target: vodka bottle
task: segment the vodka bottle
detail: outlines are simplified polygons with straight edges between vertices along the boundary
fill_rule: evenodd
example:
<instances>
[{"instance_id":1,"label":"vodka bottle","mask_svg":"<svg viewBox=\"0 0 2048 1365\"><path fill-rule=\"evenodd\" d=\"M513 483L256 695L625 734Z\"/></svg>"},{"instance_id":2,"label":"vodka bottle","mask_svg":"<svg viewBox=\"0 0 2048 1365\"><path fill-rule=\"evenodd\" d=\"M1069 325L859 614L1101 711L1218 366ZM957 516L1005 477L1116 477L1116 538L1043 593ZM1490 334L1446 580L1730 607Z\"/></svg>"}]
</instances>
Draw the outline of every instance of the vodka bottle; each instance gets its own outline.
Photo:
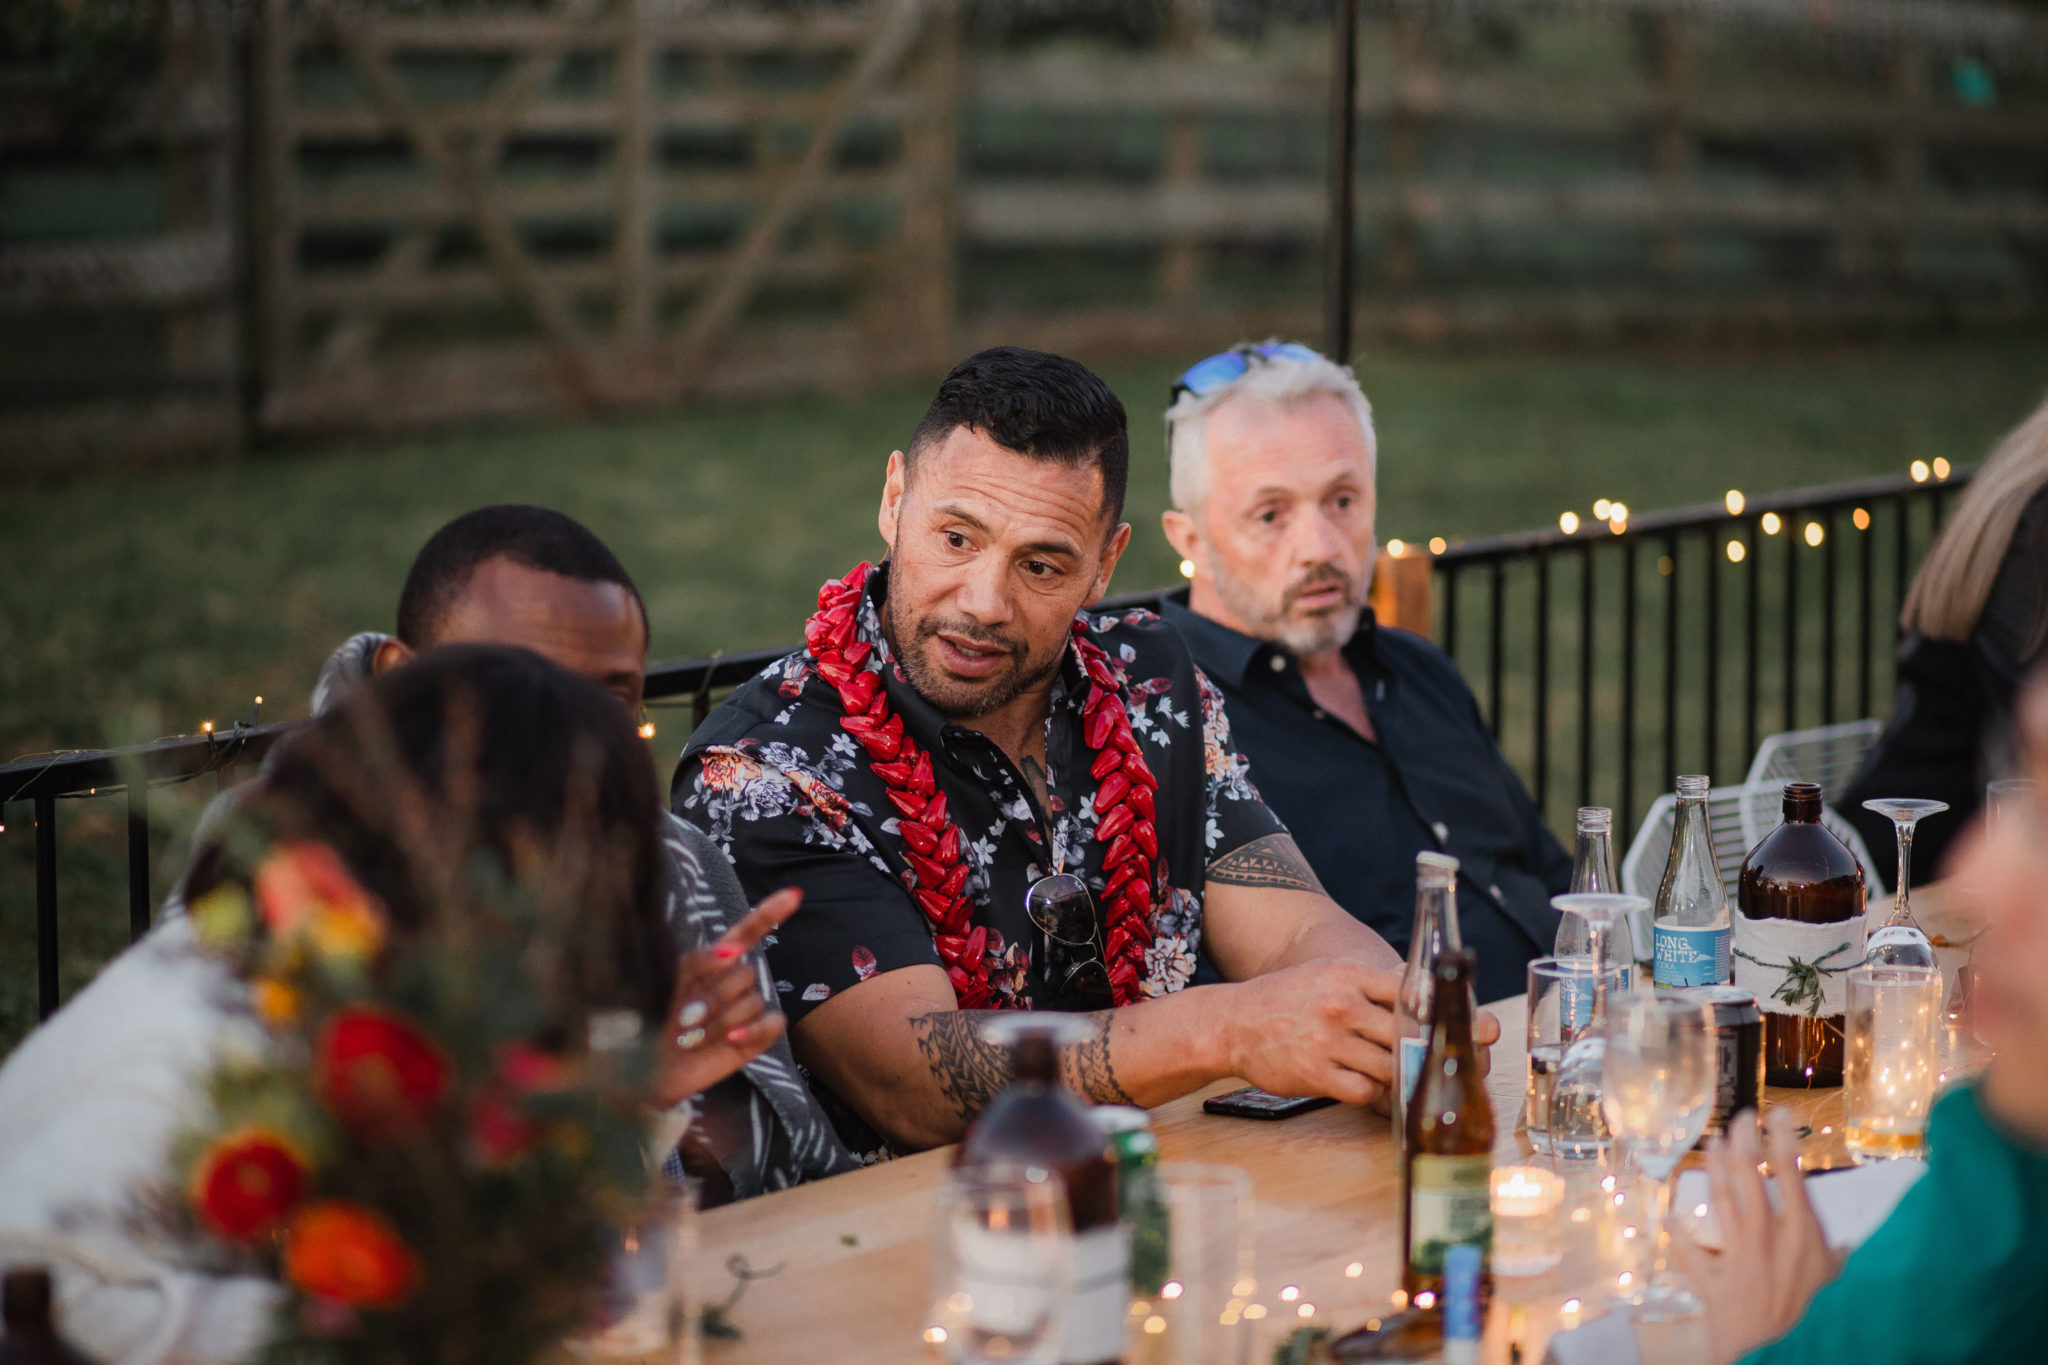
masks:
<instances>
[{"instance_id":1,"label":"vodka bottle","mask_svg":"<svg viewBox=\"0 0 2048 1365\"><path fill-rule=\"evenodd\" d=\"M1612 840L1612 811L1602 807L1584 807L1577 810L1574 860L1569 889L1571 893L1590 892L1612 893L1619 891ZM1624 991L1633 985L1635 963L1649 957L1648 927L1619 922L1609 944L1610 958L1621 965ZM1561 915L1553 949L1557 956L1584 956L1591 952L1590 932L1582 916L1567 911Z\"/></svg>"},{"instance_id":2,"label":"vodka bottle","mask_svg":"<svg viewBox=\"0 0 2048 1365\"><path fill-rule=\"evenodd\" d=\"M1395 1132L1405 1133L1406 1104L1419 1076L1428 1042L1436 961L1444 952L1461 949L1455 887L1459 864L1457 858L1427 850L1416 855L1417 901L1407 960L1398 994L1396 1013L1397 1030Z\"/></svg>"},{"instance_id":3,"label":"vodka bottle","mask_svg":"<svg viewBox=\"0 0 2048 1365\"><path fill-rule=\"evenodd\" d=\"M1655 902L1654 941L1654 983L1661 988L1704 986L1728 982L1731 972L1731 921L1724 888L1714 856L1708 809L1709 779L1703 775L1683 775L1678 778L1672 849Z\"/></svg>"}]
</instances>

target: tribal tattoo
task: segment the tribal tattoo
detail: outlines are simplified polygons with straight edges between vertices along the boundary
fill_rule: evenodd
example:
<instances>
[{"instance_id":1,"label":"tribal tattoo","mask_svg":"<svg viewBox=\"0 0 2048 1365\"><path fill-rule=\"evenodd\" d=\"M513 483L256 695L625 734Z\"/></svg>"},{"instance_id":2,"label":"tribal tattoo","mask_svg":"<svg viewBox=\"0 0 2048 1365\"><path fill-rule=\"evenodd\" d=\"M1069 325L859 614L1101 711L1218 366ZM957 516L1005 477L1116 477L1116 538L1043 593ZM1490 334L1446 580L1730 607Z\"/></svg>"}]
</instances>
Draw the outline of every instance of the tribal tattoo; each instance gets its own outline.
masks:
<instances>
[{"instance_id":1,"label":"tribal tattoo","mask_svg":"<svg viewBox=\"0 0 2048 1365\"><path fill-rule=\"evenodd\" d=\"M981 1021L987 1011L939 1011L911 1019L920 1051L939 1084L942 1093L961 1120L972 1121L1012 1076L1006 1051L987 1042L981 1035ZM1135 1104L1117 1080L1111 1054L1111 1014L1106 1011L1091 1016L1096 1023L1095 1037L1062 1051L1061 1064L1063 1078L1075 1091L1098 1103Z\"/></svg>"},{"instance_id":2,"label":"tribal tattoo","mask_svg":"<svg viewBox=\"0 0 2048 1365\"><path fill-rule=\"evenodd\" d=\"M1266 889L1296 890L1327 894L1291 836L1286 834L1272 834L1252 841L1210 864L1206 870L1206 878L1209 882Z\"/></svg>"}]
</instances>

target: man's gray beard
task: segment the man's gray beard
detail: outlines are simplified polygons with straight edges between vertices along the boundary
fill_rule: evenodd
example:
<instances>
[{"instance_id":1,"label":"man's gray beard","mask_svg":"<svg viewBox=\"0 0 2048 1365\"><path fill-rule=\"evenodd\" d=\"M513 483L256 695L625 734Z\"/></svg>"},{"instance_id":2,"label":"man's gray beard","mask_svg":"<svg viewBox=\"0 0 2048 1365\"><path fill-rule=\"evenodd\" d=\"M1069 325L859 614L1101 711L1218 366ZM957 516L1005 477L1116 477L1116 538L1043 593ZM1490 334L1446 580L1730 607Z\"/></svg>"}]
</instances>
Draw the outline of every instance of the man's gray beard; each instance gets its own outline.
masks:
<instances>
[{"instance_id":1,"label":"man's gray beard","mask_svg":"<svg viewBox=\"0 0 2048 1365\"><path fill-rule=\"evenodd\" d=\"M1230 612L1248 627L1253 637L1282 645L1299 658L1341 648L1350 642L1359 624L1360 605L1355 596L1339 609L1319 618L1304 621L1289 619L1283 610L1270 609L1253 591L1232 577L1217 555L1211 553L1210 564L1218 596Z\"/></svg>"},{"instance_id":2,"label":"man's gray beard","mask_svg":"<svg viewBox=\"0 0 2048 1365\"><path fill-rule=\"evenodd\" d=\"M929 665L925 651L936 632L904 631L895 617L892 598L885 614L892 648L914 690L945 717L956 722L976 719L998 709L1051 676L1063 660L1065 640L1044 666L1033 669L1028 656L1019 661L1013 653L1009 670L979 686L960 683Z\"/></svg>"}]
</instances>

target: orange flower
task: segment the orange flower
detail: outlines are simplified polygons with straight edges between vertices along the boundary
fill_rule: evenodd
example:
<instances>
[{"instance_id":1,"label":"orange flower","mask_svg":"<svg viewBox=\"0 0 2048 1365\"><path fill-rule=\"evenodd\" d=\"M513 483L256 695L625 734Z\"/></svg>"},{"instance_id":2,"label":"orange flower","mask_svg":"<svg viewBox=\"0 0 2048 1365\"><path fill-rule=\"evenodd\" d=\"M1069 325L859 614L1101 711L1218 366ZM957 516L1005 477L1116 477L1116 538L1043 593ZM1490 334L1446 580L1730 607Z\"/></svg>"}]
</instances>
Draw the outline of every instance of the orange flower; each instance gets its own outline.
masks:
<instances>
[{"instance_id":1,"label":"orange flower","mask_svg":"<svg viewBox=\"0 0 2048 1365\"><path fill-rule=\"evenodd\" d=\"M259 977L251 981L252 1000L259 1016L272 1028L288 1025L298 1020L301 1008L298 994L290 986L276 979Z\"/></svg>"},{"instance_id":2,"label":"orange flower","mask_svg":"<svg viewBox=\"0 0 2048 1365\"><path fill-rule=\"evenodd\" d=\"M348 1006L333 1013L320 1033L314 1059L314 1087L324 1104L350 1130L368 1139L389 1138L422 1122L438 1110L450 1083L450 1065L434 1043L401 1017L372 1006Z\"/></svg>"},{"instance_id":3,"label":"orange flower","mask_svg":"<svg viewBox=\"0 0 2048 1365\"><path fill-rule=\"evenodd\" d=\"M365 1308L392 1308L401 1305L416 1289L423 1272L418 1259L387 1221L370 1210L335 1200L308 1205L294 1217L286 1234L284 1265L287 1278L300 1289L318 1298Z\"/></svg>"},{"instance_id":4,"label":"orange flower","mask_svg":"<svg viewBox=\"0 0 2048 1365\"><path fill-rule=\"evenodd\" d=\"M250 1128L227 1134L213 1143L194 1170L189 1195L208 1226L221 1236L237 1242L253 1242L274 1231L300 1199L309 1176L307 1165L295 1147L276 1132Z\"/></svg>"},{"instance_id":5,"label":"orange flower","mask_svg":"<svg viewBox=\"0 0 2048 1365\"><path fill-rule=\"evenodd\" d=\"M356 882L332 848L323 843L302 841L279 843L257 871L254 880L258 909L267 927L280 938L305 937L326 957L358 963L375 954L385 940L384 917L375 902Z\"/></svg>"}]
</instances>

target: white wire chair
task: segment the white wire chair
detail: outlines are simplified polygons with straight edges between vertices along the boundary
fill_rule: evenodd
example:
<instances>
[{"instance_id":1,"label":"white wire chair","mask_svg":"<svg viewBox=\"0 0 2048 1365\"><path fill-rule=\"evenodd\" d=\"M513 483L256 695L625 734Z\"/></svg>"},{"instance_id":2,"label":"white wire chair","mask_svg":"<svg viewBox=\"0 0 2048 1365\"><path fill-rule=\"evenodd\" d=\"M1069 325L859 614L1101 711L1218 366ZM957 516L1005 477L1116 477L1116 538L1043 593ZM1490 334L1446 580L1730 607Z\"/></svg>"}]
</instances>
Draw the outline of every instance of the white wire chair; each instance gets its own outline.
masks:
<instances>
[{"instance_id":1,"label":"white wire chair","mask_svg":"<svg viewBox=\"0 0 2048 1365\"><path fill-rule=\"evenodd\" d=\"M1781 821L1783 784L1792 780L1819 783L1825 799L1834 799L1844 791L1882 731L1882 723L1874 718L1770 735L1760 743L1745 780L1741 817L1744 838L1751 848ZM1888 883L1855 828L1824 804L1821 823L1849 848L1865 872L1867 902L1884 898Z\"/></svg>"}]
</instances>

